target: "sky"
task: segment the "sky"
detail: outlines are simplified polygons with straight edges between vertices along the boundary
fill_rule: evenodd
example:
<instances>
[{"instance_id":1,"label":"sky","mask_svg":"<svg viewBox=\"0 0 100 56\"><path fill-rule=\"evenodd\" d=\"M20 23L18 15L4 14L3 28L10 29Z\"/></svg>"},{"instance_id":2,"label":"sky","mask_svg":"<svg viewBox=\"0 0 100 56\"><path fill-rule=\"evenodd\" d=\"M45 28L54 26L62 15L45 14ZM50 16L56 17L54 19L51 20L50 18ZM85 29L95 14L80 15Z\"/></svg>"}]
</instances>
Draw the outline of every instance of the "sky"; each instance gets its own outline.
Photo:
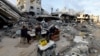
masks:
<instances>
[{"instance_id":1,"label":"sky","mask_svg":"<svg viewBox=\"0 0 100 56\"><path fill-rule=\"evenodd\" d=\"M59 10L64 8L65 7L68 9L74 9L76 11L84 11L84 12L89 14L100 15L100 8L99 10L100 6L100 0L42 0L42 7L47 11L51 11L51 8L54 8L55 11L58 7ZM15 5L16 5L16 0L8 0Z\"/></svg>"}]
</instances>

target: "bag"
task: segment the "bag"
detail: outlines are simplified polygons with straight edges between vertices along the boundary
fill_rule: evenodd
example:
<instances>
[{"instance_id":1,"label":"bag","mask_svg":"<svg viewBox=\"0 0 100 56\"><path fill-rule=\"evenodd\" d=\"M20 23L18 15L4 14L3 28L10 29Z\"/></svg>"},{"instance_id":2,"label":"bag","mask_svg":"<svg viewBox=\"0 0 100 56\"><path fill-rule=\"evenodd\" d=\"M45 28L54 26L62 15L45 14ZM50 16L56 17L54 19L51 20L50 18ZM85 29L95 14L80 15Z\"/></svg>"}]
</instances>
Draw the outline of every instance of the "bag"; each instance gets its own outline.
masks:
<instances>
[{"instance_id":1,"label":"bag","mask_svg":"<svg viewBox=\"0 0 100 56\"><path fill-rule=\"evenodd\" d=\"M47 40L45 39L41 39L39 42L40 45L43 46L47 45Z\"/></svg>"}]
</instances>

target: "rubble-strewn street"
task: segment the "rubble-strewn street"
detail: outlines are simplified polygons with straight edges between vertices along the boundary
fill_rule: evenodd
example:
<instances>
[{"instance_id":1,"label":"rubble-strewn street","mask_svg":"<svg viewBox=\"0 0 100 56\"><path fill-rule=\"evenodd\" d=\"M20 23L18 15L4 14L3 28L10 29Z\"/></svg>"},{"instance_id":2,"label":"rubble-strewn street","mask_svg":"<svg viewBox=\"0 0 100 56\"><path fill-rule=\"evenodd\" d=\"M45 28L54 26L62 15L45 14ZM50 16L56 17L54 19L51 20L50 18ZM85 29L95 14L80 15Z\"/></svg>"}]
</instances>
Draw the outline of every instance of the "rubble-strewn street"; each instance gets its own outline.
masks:
<instances>
[{"instance_id":1,"label":"rubble-strewn street","mask_svg":"<svg viewBox=\"0 0 100 56\"><path fill-rule=\"evenodd\" d=\"M87 36L87 37L83 34L84 35L80 35L80 30L75 30L75 28L73 26L69 25L67 27L65 26L59 27L60 31L61 31L60 34L60 40L55 42L56 43L56 47L55 51L57 54L58 52L60 56L67 54L65 55L71 55L71 51L73 53L77 53L77 54L85 56L89 55L90 56L94 56L99 55L100 51L99 47L100 49L99 36L100 36L99 33L100 31L98 27L93 28L95 27L93 26L87 25L90 27L92 27L88 29L91 29L92 28L94 31L88 34L92 35L91 36ZM6 36L3 38L1 38L0 47L0 56L34 56L32 55L37 56L38 52L37 54L37 49L38 41L36 41L36 40L31 43L32 44L29 44L25 43L27 44L21 43L20 44L21 38L16 36L16 38L11 38ZM81 36L79 37L84 36L84 40L80 40L82 41L86 40L86 44L85 42L81 42L79 41L80 39L77 40L76 38L77 42L74 42L72 41L76 41L74 40L75 36ZM81 47L79 46L82 45L86 45L88 47L87 50L85 47L86 46L82 46L81 48L84 47L85 49L79 49L76 48L77 46ZM83 52L83 51L84 50L84 52L87 52L87 55L86 53L81 54L80 51ZM92 52L88 52L89 50ZM74 47L75 48L77 49L75 49L74 51ZM88 32L86 33L87 35L88 33ZM67 30L68 28L68 32ZM77 35L76 33L77 31ZM73 50L71 50L72 48Z\"/></svg>"},{"instance_id":2,"label":"rubble-strewn street","mask_svg":"<svg viewBox=\"0 0 100 56\"><path fill-rule=\"evenodd\" d=\"M100 56L100 19L98 6L100 3L95 0L90 0L92 1L86 0L78 1L70 0L72 1L66 0L56 0L58 1L50 0L51 1L47 0L0 0L0 56ZM94 7L91 7L92 6Z\"/></svg>"}]
</instances>

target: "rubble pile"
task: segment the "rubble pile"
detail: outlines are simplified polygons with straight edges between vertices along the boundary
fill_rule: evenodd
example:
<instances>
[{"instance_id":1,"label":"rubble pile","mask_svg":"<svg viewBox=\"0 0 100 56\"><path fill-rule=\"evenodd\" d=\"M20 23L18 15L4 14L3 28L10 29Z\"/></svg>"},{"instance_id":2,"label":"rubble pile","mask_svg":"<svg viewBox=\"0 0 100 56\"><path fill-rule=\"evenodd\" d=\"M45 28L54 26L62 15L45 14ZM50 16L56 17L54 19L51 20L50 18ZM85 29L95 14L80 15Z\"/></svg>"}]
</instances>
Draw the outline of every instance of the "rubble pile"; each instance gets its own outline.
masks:
<instances>
[{"instance_id":1,"label":"rubble pile","mask_svg":"<svg viewBox=\"0 0 100 56\"><path fill-rule=\"evenodd\" d=\"M71 40L73 41L69 44L75 43L71 46L69 47L71 48L66 48L68 47L64 48L64 51L60 52L60 56L75 56L73 55L80 56L90 56L91 53L92 55L92 53L96 55L99 55L97 54L99 50L98 49L100 48L100 44L98 43L100 43L98 39L97 41L95 38L96 36L93 35L94 31L98 29L99 31L99 29L94 27L94 26L87 24L80 24L75 26L77 26L77 29L76 27L68 26L61 27L65 30L61 30L63 31L62 35L68 39L73 39ZM71 32L71 29L73 33L77 33L78 34L74 34L74 36L71 38L71 37L73 34L71 35L72 34L68 34ZM77 36L80 36L79 39L77 38L76 39L76 43L75 40L75 36L79 37ZM80 35L80 32L84 32L83 36L82 34ZM83 30L87 30L85 31L80 31L81 29ZM80 40L80 38L81 36L82 38Z\"/></svg>"},{"instance_id":2,"label":"rubble pile","mask_svg":"<svg viewBox=\"0 0 100 56\"><path fill-rule=\"evenodd\" d=\"M54 25L60 30L59 40L54 42L56 43L56 47L55 51L57 55L62 56L76 56L74 55L79 56L93 56L90 54L100 55L97 53L100 53L100 42L98 38L97 40L96 37L100 38L99 37L99 33L98 36L95 35L97 34L93 32L97 32L95 31L100 29L94 24L93 25L86 23L81 23L77 24L73 23L75 24L71 23L66 23L58 22L55 20L52 21L48 22L50 23L49 26ZM1 37L4 32L6 36L11 37L19 37L20 33L21 26L24 24L28 27L29 26L33 26L33 30L35 25L38 21L34 19L30 19L28 20L22 19L24 20L21 20L15 24L12 28L4 29L6 31L3 31L3 33L0 33L1 35ZM20 54L20 56L35 56L35 55L37 56L37 45L33 45L33 43L30 47L23 49L23 50ZM48 29L45 29L43 28L44 31Z\"/></svg>"}]
</instances>

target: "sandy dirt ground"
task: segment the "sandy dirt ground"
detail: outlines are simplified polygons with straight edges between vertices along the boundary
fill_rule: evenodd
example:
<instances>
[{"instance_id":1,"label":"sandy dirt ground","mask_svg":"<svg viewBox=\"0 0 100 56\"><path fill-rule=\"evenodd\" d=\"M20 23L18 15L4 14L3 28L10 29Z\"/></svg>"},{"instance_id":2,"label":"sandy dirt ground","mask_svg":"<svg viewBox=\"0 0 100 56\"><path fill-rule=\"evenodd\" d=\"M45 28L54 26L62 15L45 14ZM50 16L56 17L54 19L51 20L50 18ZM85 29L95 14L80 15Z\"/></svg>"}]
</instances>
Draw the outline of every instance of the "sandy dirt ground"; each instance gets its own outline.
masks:
<instances>
[{"instance_id":1,"label":"sandy dirt ground","mask_svg":"<svg viewBox=\"0 0 100 56\"><path fill-rule=\"evenodd\" d=\"M26 44L19 44L20 42L20 38L13 39L11 38L4 38L0 44L0 56L36 56L38 54L33 50L36 50L37 48L36 49L36 44L30 44L32 45ZM33 51L35 52L33 53L32 54ZM22 45L22 46L21 47L21 45ZM26 47L25 48L25 46L26 46Z\"/></svg>"}]
</instances>

